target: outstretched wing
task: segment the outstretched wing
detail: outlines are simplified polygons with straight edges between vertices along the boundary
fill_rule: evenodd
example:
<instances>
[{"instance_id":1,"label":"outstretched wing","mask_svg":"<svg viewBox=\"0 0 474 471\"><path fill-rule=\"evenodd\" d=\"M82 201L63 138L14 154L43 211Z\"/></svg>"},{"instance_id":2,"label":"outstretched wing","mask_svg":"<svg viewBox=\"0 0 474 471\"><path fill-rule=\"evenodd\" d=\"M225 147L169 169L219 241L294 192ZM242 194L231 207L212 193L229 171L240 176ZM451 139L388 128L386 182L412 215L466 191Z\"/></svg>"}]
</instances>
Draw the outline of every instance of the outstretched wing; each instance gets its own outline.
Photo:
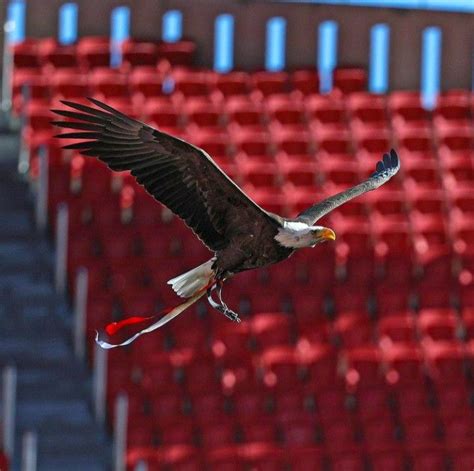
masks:
<instances>
[{"instance_id":1,"label":"outstretched wing","mask_svg":"<svg viewBox=\"0 0 474 471\"><path fill-rule=\"evenodd\" d=\"M61 102L73 110L52 110L57 114L69 120L52 122L57 126L74 130L56 137L82 140L63 148L79 150L83 155L96 157L107 164L112 170L121 171L129 170L139 183L157 200L165 205L183 220L210 249L215 251L223 248L228 244L236 225L245 226L259 219L264 219L268 222L275 220L253 201L219 168L205 151L171 135L159 131L143 123L133 119L97 100L89 98L98 108L67 101Z\"/></svg>"},{"instance_id":2,"label":"outstretched wing","mask_svg":"<svg viewBox=\"0 0 474 471\"><path fill-rule=\"evenodd\" d=\"M355 197L377 188L384 184L393 176L397 173L400 168L400 162L397 154L395 150L391 149L389 154L387 153L383 155L383 159L376 164L376 171L365 181L347 190L332 196L318 203L307 209L298 215L297 220L312 225L319 219L334 209Z\"/></svg>"}]
</instances>

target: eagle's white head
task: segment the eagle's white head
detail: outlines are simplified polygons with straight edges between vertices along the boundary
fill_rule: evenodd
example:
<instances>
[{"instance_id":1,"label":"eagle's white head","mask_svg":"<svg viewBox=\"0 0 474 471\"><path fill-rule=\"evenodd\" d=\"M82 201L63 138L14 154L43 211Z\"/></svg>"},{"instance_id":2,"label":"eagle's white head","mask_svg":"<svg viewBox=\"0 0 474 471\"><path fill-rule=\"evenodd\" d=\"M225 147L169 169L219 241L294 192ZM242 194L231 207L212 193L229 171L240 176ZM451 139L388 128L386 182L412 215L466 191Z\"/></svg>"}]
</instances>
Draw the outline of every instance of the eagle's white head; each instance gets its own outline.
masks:
<instances>
[{"instance_id":1,"label":"eagle's white head","mask_svg":"<svg viewBox=\"0 0 474 471\"><path fill-rule=\"evenodd\" d=\"M334 231L329 228L321 226L310 226L302 222L285 221L282 227L279 229L275 238L283 247L298 249L296 248L312 247L323 242L337 239Z\"/></svg>"}]
</instances>

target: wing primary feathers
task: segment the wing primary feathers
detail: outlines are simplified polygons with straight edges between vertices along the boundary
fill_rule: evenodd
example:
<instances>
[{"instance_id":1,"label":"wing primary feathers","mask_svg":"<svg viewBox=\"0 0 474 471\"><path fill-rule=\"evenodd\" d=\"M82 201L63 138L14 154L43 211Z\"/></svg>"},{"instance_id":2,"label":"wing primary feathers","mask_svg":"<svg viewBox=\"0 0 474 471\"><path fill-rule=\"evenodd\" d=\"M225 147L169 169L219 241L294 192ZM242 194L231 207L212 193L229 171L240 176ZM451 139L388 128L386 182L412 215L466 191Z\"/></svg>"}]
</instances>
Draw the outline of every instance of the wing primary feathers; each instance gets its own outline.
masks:
<instances>
[{"instance_id":1,"label":"wing primary feathers","mask_svg":"<svg viewBox=\"0 0 474 471\"><path fill-rule=\"evenodd\" d=\"M51 124L60 127L79 130L94 131L104 131L104 126L102 125L89 123L85 123L74 121L52 121Z\"/></svg>"},{"instance_id":2,"label":"wing primary feathers","mask_svg":"<svg viewBox=\"0 0 474 471\"><path fill-rule=\"evenodd\" d=\"M56 114L67 118L99 124L104 125L104 119L99 117L93 116L89 114L78 113L73 111L61 109L52 109L51 111ZM77 121L67 121L68 125L74 123L79 124Z\"/></svg>"},{"instance_id":3,"label":"wing primary feathers","mask_svg":"<svg viewBox=\"0 0 474 471\"><path fill-rule=\"evenodd\" d=\"M97 140L97 139L101 138L101 133L97 132L72 132L68 133L63 133L55 136L53 136L57 138L70 139L93 139Z\"/></svg>"},{"instance_id":4,"label":"wing primary feathers","mask_svg":"<svg viewBox=\"0 0 474 471\"><path fill-rule=\"evenodd\" d=\"M395 150L391 148L390 153L383 154L382 159L376 163L375 172L371 174L369 178L363 182L335 195L331 196L316 204L310 207L298 215L297 220L304 222L311 225L325 215L346 202L358 196L381 186L397 173L400 168L400 162L397 154Z\"/></svg>"},{"instance_id":5,"label":"wing primary feathers","mask_svg":"<svg viewBox=\"0 0 474 471\"><path fill-rule=\"evenodd\" d=\"M227 226L226 221L260 218L266 223L275 224L279 221L278 217L267 213L239 189L203 150L185 141L155 129L93 98L89 98L91 105L73 102L66 100L60 101L68 109L54 109L54 113L62 118L55 120L52 124L68 131L56 137L64 139L77 139L78 142L68 143L62 148L77 150L83 155L97 158L114 170L127 171L158 201L165 205L191 227L197 236L201 240L212 250L219 250L228 245L231 235L231 225ZM231 197L221 198L227 192Z\"/></svg>"}]
</instances>

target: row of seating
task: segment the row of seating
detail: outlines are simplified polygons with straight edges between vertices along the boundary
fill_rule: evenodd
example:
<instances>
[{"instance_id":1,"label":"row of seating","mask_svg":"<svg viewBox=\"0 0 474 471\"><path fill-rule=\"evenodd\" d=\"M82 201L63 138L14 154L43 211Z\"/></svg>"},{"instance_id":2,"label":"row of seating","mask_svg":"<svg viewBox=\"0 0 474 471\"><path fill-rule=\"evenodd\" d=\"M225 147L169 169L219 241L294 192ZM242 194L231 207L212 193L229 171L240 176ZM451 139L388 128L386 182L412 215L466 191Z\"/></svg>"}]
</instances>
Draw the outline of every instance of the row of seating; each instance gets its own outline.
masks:
<instances>
[{"instance_id":1,"label":"row of seating","mask_svg":"<svg viewBox=\"0 0 474 471\"><path fill-rule=\"evenodd\" d=\"M438 445L416 448L406 451L396 447L364 452L352 449L334 452L329 452L319 447L303 447L292 449L283 449L272 444L256 442L244 445L236 445L219 448L212 452L204 454L191 445L171 445L159 451L137 447L128 452L128 465L130 470L142 460L148 462L150 471L161 471L167 469L193 470L198 469L220 469L228 471L236 471L247 468L265 471L280 471L289 469L293 471L304 471L309 470L320 471L328 469L335 471L353 470L358 471L369 469L376 471L399 471L409 465L415 471L430 469L434 471L444 471L449 464L453 471L463 471L471 468L474 461L472 450L465 446L454 446L446 448Z\"/></svg>"},{"instance_id":2,"label":"row of seating","mask_svg":"<svg viewBox=\"0 0 474 471\"><path fill-rule=\"evenodd\" d=\"M131 39L117 45L110 41L110 37L102 36L86 36L78 39L77 44L62 45L54 37L38 38L30 37L23 41L12 45L11 49L15 69L44 68L46 72L56 69L78 67L85 71L98 67L109 67L111 62L111 51L119 49L123 56L124 68L145 65L155 65L164 59L174 65L192 65L197 45L192 40L181 40L173 43L161 41L142 42Z\"/></svg>"}]
</instances>

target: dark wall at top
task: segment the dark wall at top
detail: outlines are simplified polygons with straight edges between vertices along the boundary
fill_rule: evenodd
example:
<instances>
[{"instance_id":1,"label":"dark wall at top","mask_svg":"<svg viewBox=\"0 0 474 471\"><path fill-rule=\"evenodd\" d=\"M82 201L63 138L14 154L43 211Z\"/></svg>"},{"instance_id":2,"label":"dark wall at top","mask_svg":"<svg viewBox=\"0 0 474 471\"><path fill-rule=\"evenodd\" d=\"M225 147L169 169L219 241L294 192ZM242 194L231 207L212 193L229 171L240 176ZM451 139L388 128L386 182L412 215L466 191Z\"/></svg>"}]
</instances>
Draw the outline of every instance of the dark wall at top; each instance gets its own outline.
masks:
<instances>
[{"instance_id":1,"label":"dark wall at top","mask_svg":"<svg viewBox=\"0 0 474 471\"><path fill-rule=\"evenodd\" d=\"M235 17L235 66L254 69L264 66L265 25L268 18L279 15L287 18L287 44L286 55L288 67L314 64L316 60L318 23L327 20L336 20L339 24L339 64L368 65L370 27L377 23L386 22L391 29L390 87L401 89L415 88L419 86L422 30L428 26L438 26L443 30L442 88L471 88L474 44L474 15L454 13L287 3L276 3L261 1L225 0L79 0L80 19L79 34L108 34L110 27L110 12L115 6L128 5L132 8L132 35L142 37L159 38L161 34L161 19L164 12L175 7L184 13L184 34L196 40L199 46L199 63L212 66L214 19L220 13L232 13ZM40 36L54 35L57 31L57 10L64 0L28 0L27 31L29 35Z\"/></svg>"}]
</instances>

